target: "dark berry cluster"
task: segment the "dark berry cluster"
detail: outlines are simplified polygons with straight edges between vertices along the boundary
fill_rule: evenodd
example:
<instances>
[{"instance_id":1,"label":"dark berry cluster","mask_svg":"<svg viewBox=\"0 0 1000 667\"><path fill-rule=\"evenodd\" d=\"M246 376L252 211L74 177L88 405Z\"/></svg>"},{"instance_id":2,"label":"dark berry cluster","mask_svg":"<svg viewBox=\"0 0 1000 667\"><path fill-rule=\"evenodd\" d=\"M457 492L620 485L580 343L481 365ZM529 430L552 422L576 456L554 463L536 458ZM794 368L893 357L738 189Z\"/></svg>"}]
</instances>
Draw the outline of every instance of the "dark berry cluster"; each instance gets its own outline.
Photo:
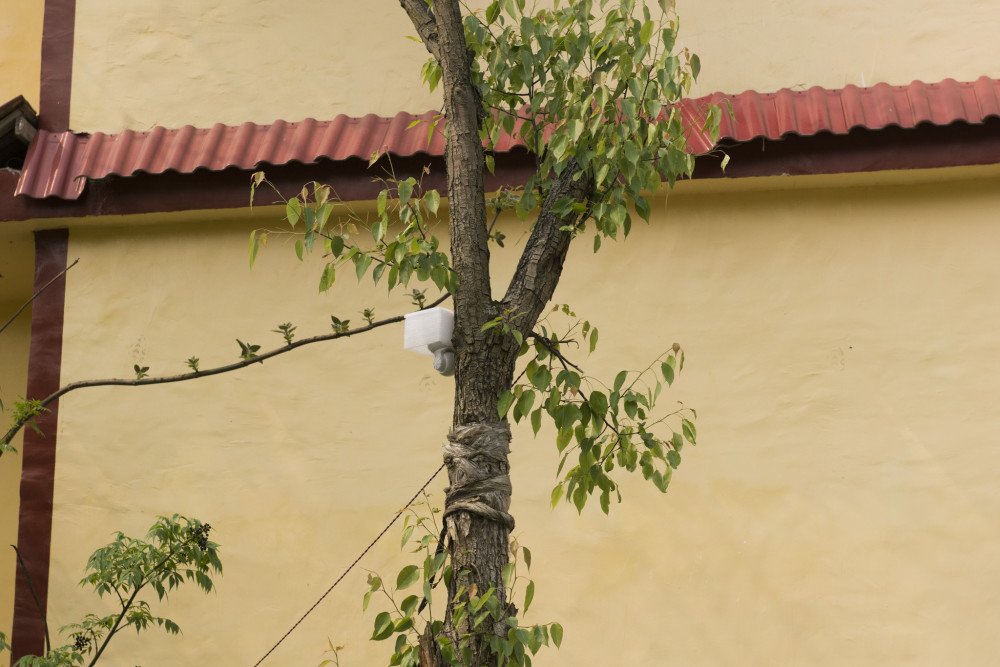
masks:
<instances>
[{"instance_id":1,"label":"dark berry cluster","mask_svg":"<svg viewBox=\"0 0 1000 667\"><path fill-rule=\"evenodd\" d=\"M207 548L208 540L208 536L211 529L211 525L206 523L192 530L193 536L199 547L203 549Z\"/></svg>"},{"instance_id":2,"label":"dark berry cluster","mask_svg":"<svg viewBox=\"0 0 1000 667\"><path fill-rule=\"evenodd\" d=\"M91 641L90 637L83 634L76 634L74 640L74 649L79 652L83 652L85 650L89 647Z\"/></svg>"}]
</instances>

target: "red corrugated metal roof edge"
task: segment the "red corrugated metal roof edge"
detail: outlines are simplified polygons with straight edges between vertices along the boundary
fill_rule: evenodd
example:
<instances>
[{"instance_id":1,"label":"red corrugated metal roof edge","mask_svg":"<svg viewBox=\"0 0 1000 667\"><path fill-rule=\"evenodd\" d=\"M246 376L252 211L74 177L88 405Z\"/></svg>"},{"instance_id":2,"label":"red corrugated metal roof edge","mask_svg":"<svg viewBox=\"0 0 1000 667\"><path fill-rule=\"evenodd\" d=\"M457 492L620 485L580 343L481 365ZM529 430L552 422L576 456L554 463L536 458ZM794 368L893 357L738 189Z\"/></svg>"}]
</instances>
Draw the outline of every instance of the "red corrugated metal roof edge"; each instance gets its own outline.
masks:
<instances>
[{"instance_id":1,"label":"red corrugated metal roof edge","mask_svg":"<svg viewBox=\"0 0 1000 667\"><path fill-rule=\"evenodd\" d=\"M266 126L247 123L237 126L216 125L205 130L188 126L170 130L158 127L148 132L127 131L115 134L38 133L28 153L15 194L38 198L53 196L72 200L81 196L87 180L144 173L218 171L228 168L253 169L263 164L312 163L320 159L343 160L353 158L368 159L376 150L402 156L418 154L442 155L445 141L439 130L428 137L427 126L439 114L433 111L418 115L402 112L391 118L372 115L356 118L341 115L327 122L309 119L298 122L277 121ZM815 87L802 91L784 89L770 94L750 90L734 95L720 93L682 101L681 113L688 132L688 149L698 155L714 148L710 138L698 130L710 104L723 106L719 140L743 142L759 137L778 139L787 134L810 135L822 132L845 134L854 128L881 129L891 125L912 129L921 123L947 125L955 122L980 123L990 116L1000 116L1000 80L982 77L971 83L949 79L931 84L915 81L906 87L881 84L865 88L849 86L837 90ZM520 144L513 137L503 136L496 149L502 153ZM732 117L725 111L731 105Z\"/></svg>"}]
</instances>

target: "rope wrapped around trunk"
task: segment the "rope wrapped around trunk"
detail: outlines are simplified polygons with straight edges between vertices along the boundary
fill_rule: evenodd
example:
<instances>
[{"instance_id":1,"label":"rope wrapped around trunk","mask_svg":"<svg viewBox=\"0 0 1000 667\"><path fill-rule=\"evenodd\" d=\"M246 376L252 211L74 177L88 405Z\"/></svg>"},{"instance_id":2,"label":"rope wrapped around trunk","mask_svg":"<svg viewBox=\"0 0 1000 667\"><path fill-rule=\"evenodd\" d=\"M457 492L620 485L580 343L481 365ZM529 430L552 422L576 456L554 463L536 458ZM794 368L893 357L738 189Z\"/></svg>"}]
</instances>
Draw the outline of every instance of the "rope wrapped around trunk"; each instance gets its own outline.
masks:
<instances>
[{"instance_id":1,"label":"rope wrapped around trunk","mask_svg":"<svg viewBox=\"0 0 1000 667\"><path fill-rule=\"evenodd\" d=\"M511 437L509 427L506 423L493 424L475 424L457 427L448 435L448 442L443 447L443 457L449 471L451 486L445 489L446 495L444 517L462 511L478 515L505 526L508 531L513 531L514 519L508 512L512 489L508 471L507 457Z\"/></svg>"}]
</instances>

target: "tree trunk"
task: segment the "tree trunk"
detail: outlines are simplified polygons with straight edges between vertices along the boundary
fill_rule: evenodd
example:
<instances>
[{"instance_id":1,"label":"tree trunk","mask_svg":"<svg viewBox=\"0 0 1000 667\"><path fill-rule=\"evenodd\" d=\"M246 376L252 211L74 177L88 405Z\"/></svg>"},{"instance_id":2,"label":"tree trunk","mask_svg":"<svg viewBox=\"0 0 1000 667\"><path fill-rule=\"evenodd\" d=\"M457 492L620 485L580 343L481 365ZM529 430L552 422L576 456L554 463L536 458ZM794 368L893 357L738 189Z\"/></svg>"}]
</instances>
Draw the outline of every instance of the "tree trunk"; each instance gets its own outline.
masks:
<instances>
[{"instance_id":1,"label":"tree trunk","mask_svg":"<svg viewBox=\"0 0 1000 667\"><path fill-rule=\"evenodd\" d=\"M511 492L508 460L510 427L496 412L500 395L511 388L519 346L511 335L502 335L498 326L483 332L482 325L505 313L516 313L517 319L510 325L527 337L557 285L572 236L566 229L574 226L578 216L557 217L550 208L559 197L569 196L581 202L589 195L590 182L576 176L580 168L574 163L552 184L512 281L502 301L493 300L490 282L490 257L484 182L485 161L479 131L485 112L471 73L471 55L467 49L458 0L432 0L430 11L425 0L400 0L426 47L442 68L443 113L447 121L446 160L452 264L460 283L454 290L456 375L453 428L443 452L449 475L444 520L452 571L444 631L457 649L466 638L471 654L463 665L496 665L483 632L506 636L507 626L501 621L472 633L473 613L455 628L453 604L493 590L504 616L516 615L516 609L507 602L501 569L509 560L509 535L515 523L508 512ZM422 651L422 665L433 665L428 651Z\"/></svg>"},{"instance_id":2,"label":"tree trunk","mask_svg":"<svg viewBox=\"0 0 1000 667\"><path fill-rule=\"evenodd\" d=\"M484 159L479 130L483 110L470 74L470 56L466 47L460 9L457 0L435 0L432 6L436 22L448 139L446 151L452 262L460 282L454 294L456 324L453 340L456 353L456 385L453 430L444 449L450 484L446 500L445 519L452 572L449 588L449 602L487 593L492 588L502 610L506 607L506 595L500 574L508 559L508 537L514 521L509 514L510 488L508 455L510 435L508 425L499 419L496 406L500 394L511 386L516 350L512 340L504 340L493 330L482 332L481 327L499 313L499 305L493 301L490 287L489 252L484 191ZM450 604L445 630L456 647L468 636L472 665L496 664L482 635L472 634L473 613L467 616L461 627L454 627ZM495 629L505 635L502 623Z\"/></svg>"}]
</instances>

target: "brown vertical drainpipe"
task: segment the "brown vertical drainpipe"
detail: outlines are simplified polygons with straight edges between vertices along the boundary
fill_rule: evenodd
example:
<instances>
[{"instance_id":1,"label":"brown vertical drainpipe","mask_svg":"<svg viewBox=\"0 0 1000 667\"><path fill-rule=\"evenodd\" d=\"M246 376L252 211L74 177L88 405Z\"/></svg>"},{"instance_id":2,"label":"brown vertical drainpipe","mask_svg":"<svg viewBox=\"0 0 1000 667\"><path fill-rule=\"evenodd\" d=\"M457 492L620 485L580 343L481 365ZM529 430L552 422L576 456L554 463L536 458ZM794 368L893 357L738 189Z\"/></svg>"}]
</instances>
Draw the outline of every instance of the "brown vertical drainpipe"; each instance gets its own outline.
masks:
<instances>
[{"instance_id":1,"label":"brown vertical drainpipe","mask_svg":"<svg viewBox=\"0 0 1000 667\"><path fill-rule=\"evenodd\" d=\"M22 568L18 566L16 578L12 638L13 660L29 654L44 654L45 630L42 614L47 607L58 411L58 400L35 420L41 434L25 428L23 439L18 534L18 548L32 580L42 611L38 607ZM39 127L48 131L59 132L69 131L76 0L45 0L41 53L41 73L39 95ZM39 295L32 305L32 313L26 397L41 398L58 389L60 380L65 292L64 276ZM36 231L34 288L35 292L66 267L68 240L68 229Z\"/></svg>"},{"instance_id":2,"label":"brown vertical drainpipe","mask_svg":"<svg viewBox=\"0 0 1000 667\"><path fill-rule=\"evenodd\" d=\"M43 655L45 630L42 614L47 606L58 417L58 400L48 406L48 410L35 419L40 434L32 428L25 428L21 450L22 464L18 534L18 546L42 608L40 613L22 567L18 567L16 579L12 644L14 661L27 654ZM27 388L28 399L40 399L56 391L60 385L66 279L64 275L38 296L32 306ZM36 292L67 266L68 229L35 231L35 261L34 288Z\"/></svg>"},{"instance_id":3,"label":"brown vertical drainpipe","mask_svg":"<svg viewBox=\"0 0 1000 667\"><path fill-rule=\"evenodd\" d=\"M45 4L41 53L41 74L39 98L39 128L52 132L64 132L69 130L71 89L74 45L76 0L45 0Z\"/></svg>"}]
</instances>

